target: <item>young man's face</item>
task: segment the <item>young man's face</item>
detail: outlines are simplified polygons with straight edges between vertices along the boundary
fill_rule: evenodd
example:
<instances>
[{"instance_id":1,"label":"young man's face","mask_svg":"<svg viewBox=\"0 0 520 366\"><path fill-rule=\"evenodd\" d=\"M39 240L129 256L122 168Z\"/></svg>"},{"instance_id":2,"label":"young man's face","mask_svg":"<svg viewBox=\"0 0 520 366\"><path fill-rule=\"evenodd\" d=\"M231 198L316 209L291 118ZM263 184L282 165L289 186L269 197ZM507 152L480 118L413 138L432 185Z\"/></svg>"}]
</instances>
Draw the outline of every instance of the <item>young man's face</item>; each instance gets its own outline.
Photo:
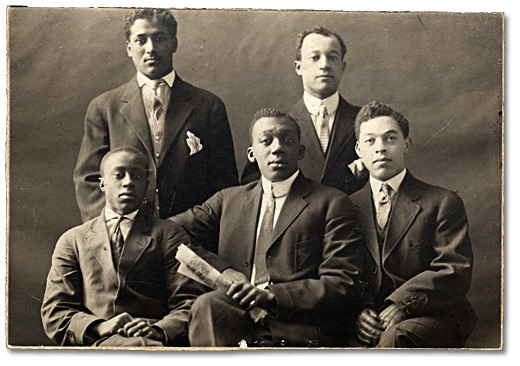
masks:
<instances>
[{"instance_id":1,"label":"young man's face","mask_svg":"<svg viewBox=\"0 0 520 366\"><path fill-rule=\"evenodd\" d=\"M360 125L359 138L356 144L356 152L370 173L371 176L381 181L386 181L391 178L402 172L405 167L405 154L408 152L411 145L411 141L409 137L405 138L399 125L392 116L380 116L364 122Z\"/></svg>"},{"instance_id":2,"label":"young man's face","mask_svg":"<svg viewBox=\"0 0 520 366\"><path fill-rule=\"evenodd\" d=\"M296 73L302 77L303 86L305 91L317 98L323 99L335 93L338 89L346 64L342 58L341 46L338 40L334 35L326 36L320 34L312 33L304 38L301 49L301 61L295 61L295 67Z\"/></svg>"},{"instance_id":3,"label":"young man's face","mask_svg":"<svg viewBox=\"0 0 520 366\"><path fill-rule=\"evenodd\" d=\"M172 39L165 25L155 19L151 20L145 19L137 19L130 29L130 36L127 42L127 55L132 58L135 68L150 79L159 79L172 71L173 67L172 55L176 50L176 40Z\"/></svg>"},{"instance_id":4,"label":"young man's face","mask_svg":"<svg viewBox=\"0 0 520 366\"><path fill-rule=\"evenodd\" d=\"M248 159L252 162L257 162L262 176L272 182L282 181L288 178L296 172L298 168L298 160L302 159L304 155L304 147L300 144L296 127L293 122L282 117L263 117L258 120L253 127L252 132L252 146L248 148Z\"/></svg>"},{"instance_id":5,"label":"young man's face","mask_svg":"<svg viewBox=\"0 0 520 366\"><path fill-rule=\"evenodd\" d=\"M105 192L107 207L120 215L131 213L139 208L145 196L148 184L148 167L141 157L135 154L124 152L118 152L107 159L104 164L100 186L101 190Z\"/></svg>"}]
</instances>

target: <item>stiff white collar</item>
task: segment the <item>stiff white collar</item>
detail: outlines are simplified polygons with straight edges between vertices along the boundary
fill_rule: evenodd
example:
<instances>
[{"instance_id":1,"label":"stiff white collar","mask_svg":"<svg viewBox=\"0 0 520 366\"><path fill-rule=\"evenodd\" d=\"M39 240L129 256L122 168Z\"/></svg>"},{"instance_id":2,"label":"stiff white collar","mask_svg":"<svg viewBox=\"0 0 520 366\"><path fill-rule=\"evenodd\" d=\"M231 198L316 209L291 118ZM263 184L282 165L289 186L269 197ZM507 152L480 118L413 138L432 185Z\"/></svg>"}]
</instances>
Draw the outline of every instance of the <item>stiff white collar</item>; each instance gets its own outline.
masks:
<instances>
[{"instance_id":1,"label":"stiff white collar","mask_svg":"<svg viewBox=\"0 0 520 366\"><path fill-rule=\"evenodd\" d=\"M167 83L170 88L172 87L176 76L175 70L173 70L168 74L166 75L161 78L162 79ZM139 71L137 73L137 80L139 87L142 87L147 81L151 80Z\"/></svg>"}]
</instances>

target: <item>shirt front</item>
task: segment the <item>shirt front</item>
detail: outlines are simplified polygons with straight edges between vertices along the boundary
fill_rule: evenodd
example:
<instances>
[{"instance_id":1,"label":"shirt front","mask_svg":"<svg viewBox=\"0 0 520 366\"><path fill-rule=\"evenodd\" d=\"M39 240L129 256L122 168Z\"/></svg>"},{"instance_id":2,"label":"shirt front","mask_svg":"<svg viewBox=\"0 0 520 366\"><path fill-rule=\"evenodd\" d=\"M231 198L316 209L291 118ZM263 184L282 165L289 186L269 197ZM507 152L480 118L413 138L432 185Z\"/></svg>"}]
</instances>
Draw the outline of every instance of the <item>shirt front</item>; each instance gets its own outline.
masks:
<instances>
[{"instance_id":1,"label":"shirt front","mask_svg":"<svg viewBox=\"0 0 520 366\"><path fill-rule=\"evenodd\" d=\"M257 225L256 238L258 238L261 226L261 221L263 218L266 210L267 204L270 198L271 186L272 184L275 201L275 209L273 217L273 228L275 227L283 205L295 179L299 173L298 169L293 175L284 181L272 182L261 176L261 182L263 190L259 219ZM255 281L256 270L254 264L253 265L251 279L251 283L254 285ZM260 288L264 288L269 284L267 283L256 285Z\"/></svg>"},{"instance_id":2,"label":"shirt front","mask_svg":"<svg viewBox=\"0 0 520 366\"><path fill-rule=\"evenodd\" d=\"M329 131L333 132L332 131L333 126L337 109L339 105L339 91L330 96L322 100L322 99L317 98L306 92L304 92L303 100L306 107L311 116L316 132L319 137L320 133L320 127L317 123L317 118L321 104L324 103L327 109L328 117L328 121Z\"/></svg>"},{"instance_id":3,"label":"shirt front","mask_svg":"<svg viewBox=\"0 0 520 366\"><path fill-rule=\"evenodd\" d=\"M154 150L155 164L160 165L162 143L164 132L164 126L166 119L166 113L170 100L172 86L173 86L176 74L173 69L170 73L161 78L165 83L161 84L157 90L157 94L162 106L162 112L157 120L155 117L153 107L153 97L148 97L154 95L154 91L152 86L151 79L148 78L139 71L137 73L137 81L140 88L143 102L146 112L147 117L152 139L152 143Z\"/></svg>"},{"instance_id":4,"label":"shirt front","mask_svg":"<svg viewBox=\"0 0 520 366\"><path fill-rule=\"evenodd\" d=\"M407 170L406 167L403 171L398 174L385 182L380 181L370 176L369 180L371 188L373 200L376 214L379 208L378 203L378 199L381 186L384 183L388 184L397 195L397 193L399 188L406 174Z\"/></svg>"},{"instance_id":5,"label":"shirt front","mask_svg":"<svg viewBox=\"0 0 520 366\"><path fill-rule=\"evenodd\" d=\"M121 232L125 241L130 231L133 224L135 218L139 210L136 210L128 214L123 215L125 219L121 221L120 226ZM109 236L112 231L112 229L115 224L120 216L109 208L105 206L105 222Z\"/></svg>"}]
</instances>

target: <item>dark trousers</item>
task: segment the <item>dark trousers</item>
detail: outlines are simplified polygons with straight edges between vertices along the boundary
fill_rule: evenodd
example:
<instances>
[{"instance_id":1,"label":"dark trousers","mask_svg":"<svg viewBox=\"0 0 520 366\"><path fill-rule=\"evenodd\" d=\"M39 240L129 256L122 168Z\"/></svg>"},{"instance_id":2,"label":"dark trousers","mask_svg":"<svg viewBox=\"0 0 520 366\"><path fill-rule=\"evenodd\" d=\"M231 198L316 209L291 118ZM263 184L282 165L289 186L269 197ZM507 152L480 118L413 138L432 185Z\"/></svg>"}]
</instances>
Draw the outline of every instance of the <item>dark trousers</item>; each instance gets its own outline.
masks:
<instances>
[{"instance_id":1,"label":"dark trousers","mask_svg":"<svg viewBox=\"0 0 520 366\"><path fill-rule=\"evenodd\" d=\"M283 346L296 347L323 346L333 346L331 338L323 333L319 328L311 325L294 323L267 317L263 323L254 323L247 312L242 309L229 297L221 292L213 291L199 296L192 306L189 327L189 338L191 346L208 347L216 347L220 346L237 347L245 341L248 347L279 347Z\"/></svg>"},{"instance_id":2,"label":"dark trousers","mask_svg":"<svg viewBox=\"0 0 520 366\"><path fill-rule=\"evenodd\" d=\"M390 327L381 334L380 340L376 347L383 348L463 348L468 337L462 334L460 330L457 322L454 318L438 315L431 315L407 319L397 324Z\"/></svg>"}]
</instances>

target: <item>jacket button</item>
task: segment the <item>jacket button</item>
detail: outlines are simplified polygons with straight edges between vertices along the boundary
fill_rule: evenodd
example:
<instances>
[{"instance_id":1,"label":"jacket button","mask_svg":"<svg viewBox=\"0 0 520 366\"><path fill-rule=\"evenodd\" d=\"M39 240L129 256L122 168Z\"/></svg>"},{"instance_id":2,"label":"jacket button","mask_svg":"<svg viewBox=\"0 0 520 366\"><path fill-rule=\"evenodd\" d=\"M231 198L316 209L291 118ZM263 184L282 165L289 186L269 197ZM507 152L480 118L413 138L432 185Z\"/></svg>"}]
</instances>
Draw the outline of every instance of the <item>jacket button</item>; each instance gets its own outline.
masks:
<instances>
[{"instance_id":1,"label":"jacket button","mask_svg":"<svg viewBox=\"0 0 520 366\"><path fill-rule=\"evenodd\" d=\"M248 267L249 265L249 264L246 260L244 263L245 267Z\"/></svg>"}]
</instances>

